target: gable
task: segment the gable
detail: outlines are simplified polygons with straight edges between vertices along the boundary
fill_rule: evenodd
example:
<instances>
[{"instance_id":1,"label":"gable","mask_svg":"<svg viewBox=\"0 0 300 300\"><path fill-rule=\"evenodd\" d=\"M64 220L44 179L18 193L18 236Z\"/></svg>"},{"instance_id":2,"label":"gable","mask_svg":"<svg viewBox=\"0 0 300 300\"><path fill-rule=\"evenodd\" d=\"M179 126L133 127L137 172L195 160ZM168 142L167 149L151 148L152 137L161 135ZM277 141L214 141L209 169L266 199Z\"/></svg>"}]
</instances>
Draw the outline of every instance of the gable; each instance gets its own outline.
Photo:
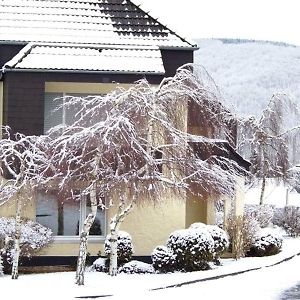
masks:
<instances>
[{"instance_id":1,"label":"gable","mask_svg":"<svg viewBox=\"0 0 300 300\"><path fill-rule=\"evenodd\" d=\"M196 46L182 38L150 16L129 0L19 0L0 0L0 42L7 42L8 41L17 43L40 42L48 42L90 44L123 45L156 46L163 48L186 48L195 50Z\"/></svg>"}]
</instances>

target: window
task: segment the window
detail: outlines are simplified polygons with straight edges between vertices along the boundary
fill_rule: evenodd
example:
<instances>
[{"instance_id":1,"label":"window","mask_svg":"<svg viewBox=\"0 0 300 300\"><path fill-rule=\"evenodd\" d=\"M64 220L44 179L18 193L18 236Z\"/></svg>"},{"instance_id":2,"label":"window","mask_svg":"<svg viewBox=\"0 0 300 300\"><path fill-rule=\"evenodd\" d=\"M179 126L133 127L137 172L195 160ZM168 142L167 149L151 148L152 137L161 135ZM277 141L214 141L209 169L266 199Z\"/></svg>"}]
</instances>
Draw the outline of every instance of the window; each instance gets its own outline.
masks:
<instances>
[{"instance_id":1,"label":"window","mask_svg":"<svg viewBox=\"0 0 300 300\"><path fill-rule=\"evenodd\" d=\"M69 200L64 202L58 199L56 191L44 192L40 191L37 195L36 212L36 221L45 226L52 229L54 236L73 237L79 236L81 230L86 216L91 212L90 202L88 197L83 199L80 201L73 201ZM98 208L96 217L90 231L90 235L100 237L106 236L106 226L105 211Z\"/></svg>"},{"instance_id":2,"label":"window","mask_svg":"<svg viewBox=\"0 0 300 300\"><path fill-rule=\"evenodd\" d=\"M45 93L44 104L44 134L51 128L57 125L69 125L73 123L75 119L76 111L75 107L66 108L62 107L64 102L68 96L78 97L97 96L96 94L82 94L74 93L70 94L62 93Z\"/></svg>"},{"instance_id":3,"label":"window","mask_svg":"<svg viewBox=\"0 0 300 300\"><path fill-rule=\"evenodd\" d=\"M62 108L58 109L55 108L59 107L62 103L63 99L63 94L61 93L47 93L45 94L44 105L44 133L45 133L51 128L57 125L62 124L63 124L63 113Z\"/></svg>"}]
</instances>

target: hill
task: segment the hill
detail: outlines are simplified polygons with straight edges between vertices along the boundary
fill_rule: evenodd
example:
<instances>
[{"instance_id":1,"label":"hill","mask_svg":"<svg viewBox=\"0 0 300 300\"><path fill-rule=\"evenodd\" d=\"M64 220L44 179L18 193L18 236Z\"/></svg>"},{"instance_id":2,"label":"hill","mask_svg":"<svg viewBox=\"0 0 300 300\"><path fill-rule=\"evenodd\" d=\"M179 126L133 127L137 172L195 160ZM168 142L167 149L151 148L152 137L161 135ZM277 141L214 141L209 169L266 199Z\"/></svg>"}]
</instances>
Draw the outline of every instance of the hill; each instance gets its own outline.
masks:
<instances>
[{"instance_id":1,"label":"hill","mask_svg":"<svg viewBox=\"0 0 300 300\"><path fill-rule=\"evenodd\" d=\"M203 65L214 79L221 90L227 104L243 115L247 115L251 114L258 115L268 102L273 93L282 92L289 93L300 102L300 47L295 46L282 43L267 42L263 41L221 39L219 40L209 40L201 39L196 41L200 48L195 54L195 63Z\"/></svg>"}]
</instances>

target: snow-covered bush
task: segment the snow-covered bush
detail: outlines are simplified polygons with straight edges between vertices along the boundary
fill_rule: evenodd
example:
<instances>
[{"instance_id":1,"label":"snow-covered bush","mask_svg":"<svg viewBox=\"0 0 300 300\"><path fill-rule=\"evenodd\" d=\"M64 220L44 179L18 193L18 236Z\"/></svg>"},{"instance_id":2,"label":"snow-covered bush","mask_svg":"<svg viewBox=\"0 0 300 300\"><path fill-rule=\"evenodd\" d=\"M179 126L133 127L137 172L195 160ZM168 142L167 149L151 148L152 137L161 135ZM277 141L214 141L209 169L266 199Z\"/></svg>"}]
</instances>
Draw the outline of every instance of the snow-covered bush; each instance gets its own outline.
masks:
<instances>
[{"instance_id":1,"label":"snow-covered bush","mask_svg":"<svg viewBox=\"0 0 300 300\"><path fill-rule=\"evenodd\" d=\"M275 207L271 205L266 204L260 205L252 204L248 204L246 205L245 206L245 214L250 216L257 220L261 228L264 228L268 226L272 221L274 214Z\"/></svg>"},{"instance_id":2,"label":"snow-covered bush","mask_svg":"<svg viewBox=\"0 0 300 300\"><path fill-rule=\"evenodd\" d=\"M222 229L215 225L208 225L201 223L195 223L190 226L190 229L201 230L207 230L213 239L214 241L214 259L215 263L219 264L219 258L222 253L228 249L229 245L229 238L227 233Z\"/></svg>"},{"instance_id":3,"label":"snow-covered bush","mask_svg":"<svg viewBox=\"0 0 300 300\"><path fill-rule=\"evenodd\" d=\"M237 259L241 257L244 257L249 250L256 235L256 234L260 229L259 222L254 218L250 215L245 214L244 216L229 216L227 223L227 231L229 235L231 245L231 249L233 256Z\"/></svg>"},{"instance_id":4,"label":"snow-covered bush","mask_svg":"<svg viewBox=\"0 0 300 300\"><path fill-rule=\"evenodd\" d=\"M118 272L120 273L133 274L151 274L155 272L155 271L152 265L139 261L134 260L124 264L123 266L119 268Z\"/></svg>"},{"instance_id":5,"label":"snow-covered bush","mask_svg":"<svg viewBox=\"0 0 300 300\"><path fill-rule=\"evenodd\" d=\"M300 207L292 206L286 206L286 207L282 209L283 208L276 209L273 219L273 224L282 227L289 235L294 236L299 236L300 234Z\"/></svg>"},{"instance_id":6,"label":"snow-covered bush","mask_svg":"<svg viewBox=\"0 0 300 300\"><path fill-rule=\"evenodd\" d=\"M153 265L154 269L158 271L158 272L165 273L174 271L175 265L175 256L173 252L170 248L160 245L162 246L157 246L153 251L151 255Z\"/></svg>"},{"instance_id":7,"label":"snow-covered bush","mask_svg":"<svg viewBox=\"0 0 300 300\"><path fill-rule=\"evenodd\" d=\"M249 256L268 256L273 255L279 253L282 247L283 238L282 237L279 233L269 229L270 228L264 228L257 234L252 244L248 253Z\"/></svg>"},{"instance_id":8,"label":"snow-covered bush","mask_svg":"<svg viewBox=\"0 0 300 300\"><path fill-rule=\"evenodd\" d=\"M207 228L212 237L214 241L214 245L215 259L218 259L222 253L224 253L229 247L229 238L227 233L222 229L215 225L208 225Z\"/></svg>"},{"instance_id":9,"label":"snow-covered bush","mask_svg":"<svg viewBox=\"0 0 300 300\"><path fill-rule=\"evenodd\" d=\"M174 254L176 258L176 263L175 267L177 270L190 271L201 270L209 268L208 262L212 260L214 255L214 243L213 239L208 231L205 227L201 228L200 227L196 229L185 229L174 231L169 237L167 241L167 247L173 250Z\"/></svg>"},{"instance_id":10,"label":"snow-covered bush","mask_svg":"<svg viewBox=\"0 0 300 300\"><path fill-rule=\"evenodd\" d=\"M131 235L128 233L124 231L118 231L117 243L117 247L118 265L121 265L130 261L133 253L134 252ZM106 255L110 256L110 241L109 243L110 238L110 234L106 236L105 245L105 251Z\"/></svg>"},{"instance_id":11,"label":"snow-covered bush","mask_svg":"<svg viewBox=\"0 0 300 300\"><path fill-rule=\"evenodd\" d=\"M103 272L107 273L108 271L108 260L107 258L103 258L99 257L101 258L96 259L93 263L90 269L92 271Z\"/></svg>"},{"instance_id":12,"label":"snow-covered bush","mask_svg":"<svg viewBox=\"0 0 300 300\"><path fill-rule=\"evenodd\" d=\"M274 211L274 216L273 214L272 222L273 224L282 228L283 228L284 216L284 208L280 207L276 207Z\"/></svg>"},{"instance_id":13,"label":"snow-covered bush","mask_svg":"<svg viewBox=\"0 0 300 300\"><path fill-rule=\"evenodd\" d=\"M20 247L20 256L26 257L30 257L36 253L41 249L47 246L52 242L53 238L51 229L47 228L40 224L36 222L29 220L22 220L21 228ZM15 218L10 218L0 217L0 250L5 266L10 265L12 261L14 250L14 248Z\"/></svg>"},{"instance_id":14,"label":"snow-covered bush","mask_svg":"<svg viewBox=\"0 0 300 300\"><path fill-rule=\"evenodd\" d=\"M210 234L214 241L214 252L218 254L220 254L227 250L229 246L229 239L228 235L224 230L219 227L215 225L208 225L201 223L195 223L190 226L191 229L199 229L207 230Z\"/></svg>"}]
</instances>

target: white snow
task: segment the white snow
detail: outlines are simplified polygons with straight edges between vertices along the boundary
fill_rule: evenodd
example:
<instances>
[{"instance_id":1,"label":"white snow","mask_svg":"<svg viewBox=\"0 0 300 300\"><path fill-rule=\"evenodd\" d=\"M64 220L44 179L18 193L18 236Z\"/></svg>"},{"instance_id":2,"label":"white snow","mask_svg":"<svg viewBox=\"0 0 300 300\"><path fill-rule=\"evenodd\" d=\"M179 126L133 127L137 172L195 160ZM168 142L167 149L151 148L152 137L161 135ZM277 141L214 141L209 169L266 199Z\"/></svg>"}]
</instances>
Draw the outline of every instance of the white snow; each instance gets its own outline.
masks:
<instances>
[{"instance_id":1,"label":"white snow","mask_svg":"<svg viewBox=\"0 0 300 300\"><path fill-rule=\"evenodd\" d=\"M158 47L139 47L141 48L125 47L122 49L112 46L100 47L93 47L70 45L65 44L61 46L49 44L41 45L30 43L23 49L10 61L5 64L5 67L12 67L18 69L48 69L71 70L106 71L140 72L164 74L165 72L160 51Z\"/></svg>"},{"instance_id":2,"label":"white snow","mask_svg":"<svg viewBox=\"0 0 300 300\"><path fill-rule=\"evenodd\" d=\"M33 0L1 0L0 11L1 16L0 21L1 32L0 33L0 39L12 41L58 42L104 44L141 45L156 45L170 47L192 47L189 43L183 40L167 28L160 25L156 20L149 18L147 14L138 10L133 6L125 2L115 3L115 5L109 5L104 1L76 1L57 1L45 0L41 1Z\"/></svg>"},{"instance_id":3,"label":"white snow","mask_svg":"<svg viewBox=\"0 0 300 300\"><path fill-rule=\"evenodd\" d=\"M268 180L266 187L264 199L264 204L271 204L277 207L284 207L286 204L296 206L300 206L300 194L295 191L288 191L288 201L286 195L287 191L287 187L282 184L274 184L273 180ZM259 204L261 186L259 185L253 187L246 190L245 199L245 203L250 204Z\"/></svg>"},{"instance_id":4,"label":"white snow","mask_svg":"<svg viewBox=\"0 0 300 300\"><path fill-rule=\"evenodd\" d=\"M300 252L300 239L286 238L283 243L283 249L281 253L269 257L247 258L236 261L232 259L221 259L223 265L212 270L188 273L160 274L135 275L127 274L120 274L115 277L111 277L104 273L90 272L86 273L85 286L76 286L74 282L75 272L21 275L18 280L11 280L9 275L0 278L1 296L11 296L14 290L14 299L28 299L32 300L43 299L73 299L80 296L105 295L114 295L108 299L154 299L189 298L200 297L206 299L276 299L282 291L296 284L299 280L298 272L300 265L300 257L298 256L287 262L271 267L234 276L192 284L181 287L150 291L151 289L162 288L170 285L179 284L188 281L197 280L244 270L266 266L277 263L283 259L294 255Z\"/></svg>"}]
</instances>

